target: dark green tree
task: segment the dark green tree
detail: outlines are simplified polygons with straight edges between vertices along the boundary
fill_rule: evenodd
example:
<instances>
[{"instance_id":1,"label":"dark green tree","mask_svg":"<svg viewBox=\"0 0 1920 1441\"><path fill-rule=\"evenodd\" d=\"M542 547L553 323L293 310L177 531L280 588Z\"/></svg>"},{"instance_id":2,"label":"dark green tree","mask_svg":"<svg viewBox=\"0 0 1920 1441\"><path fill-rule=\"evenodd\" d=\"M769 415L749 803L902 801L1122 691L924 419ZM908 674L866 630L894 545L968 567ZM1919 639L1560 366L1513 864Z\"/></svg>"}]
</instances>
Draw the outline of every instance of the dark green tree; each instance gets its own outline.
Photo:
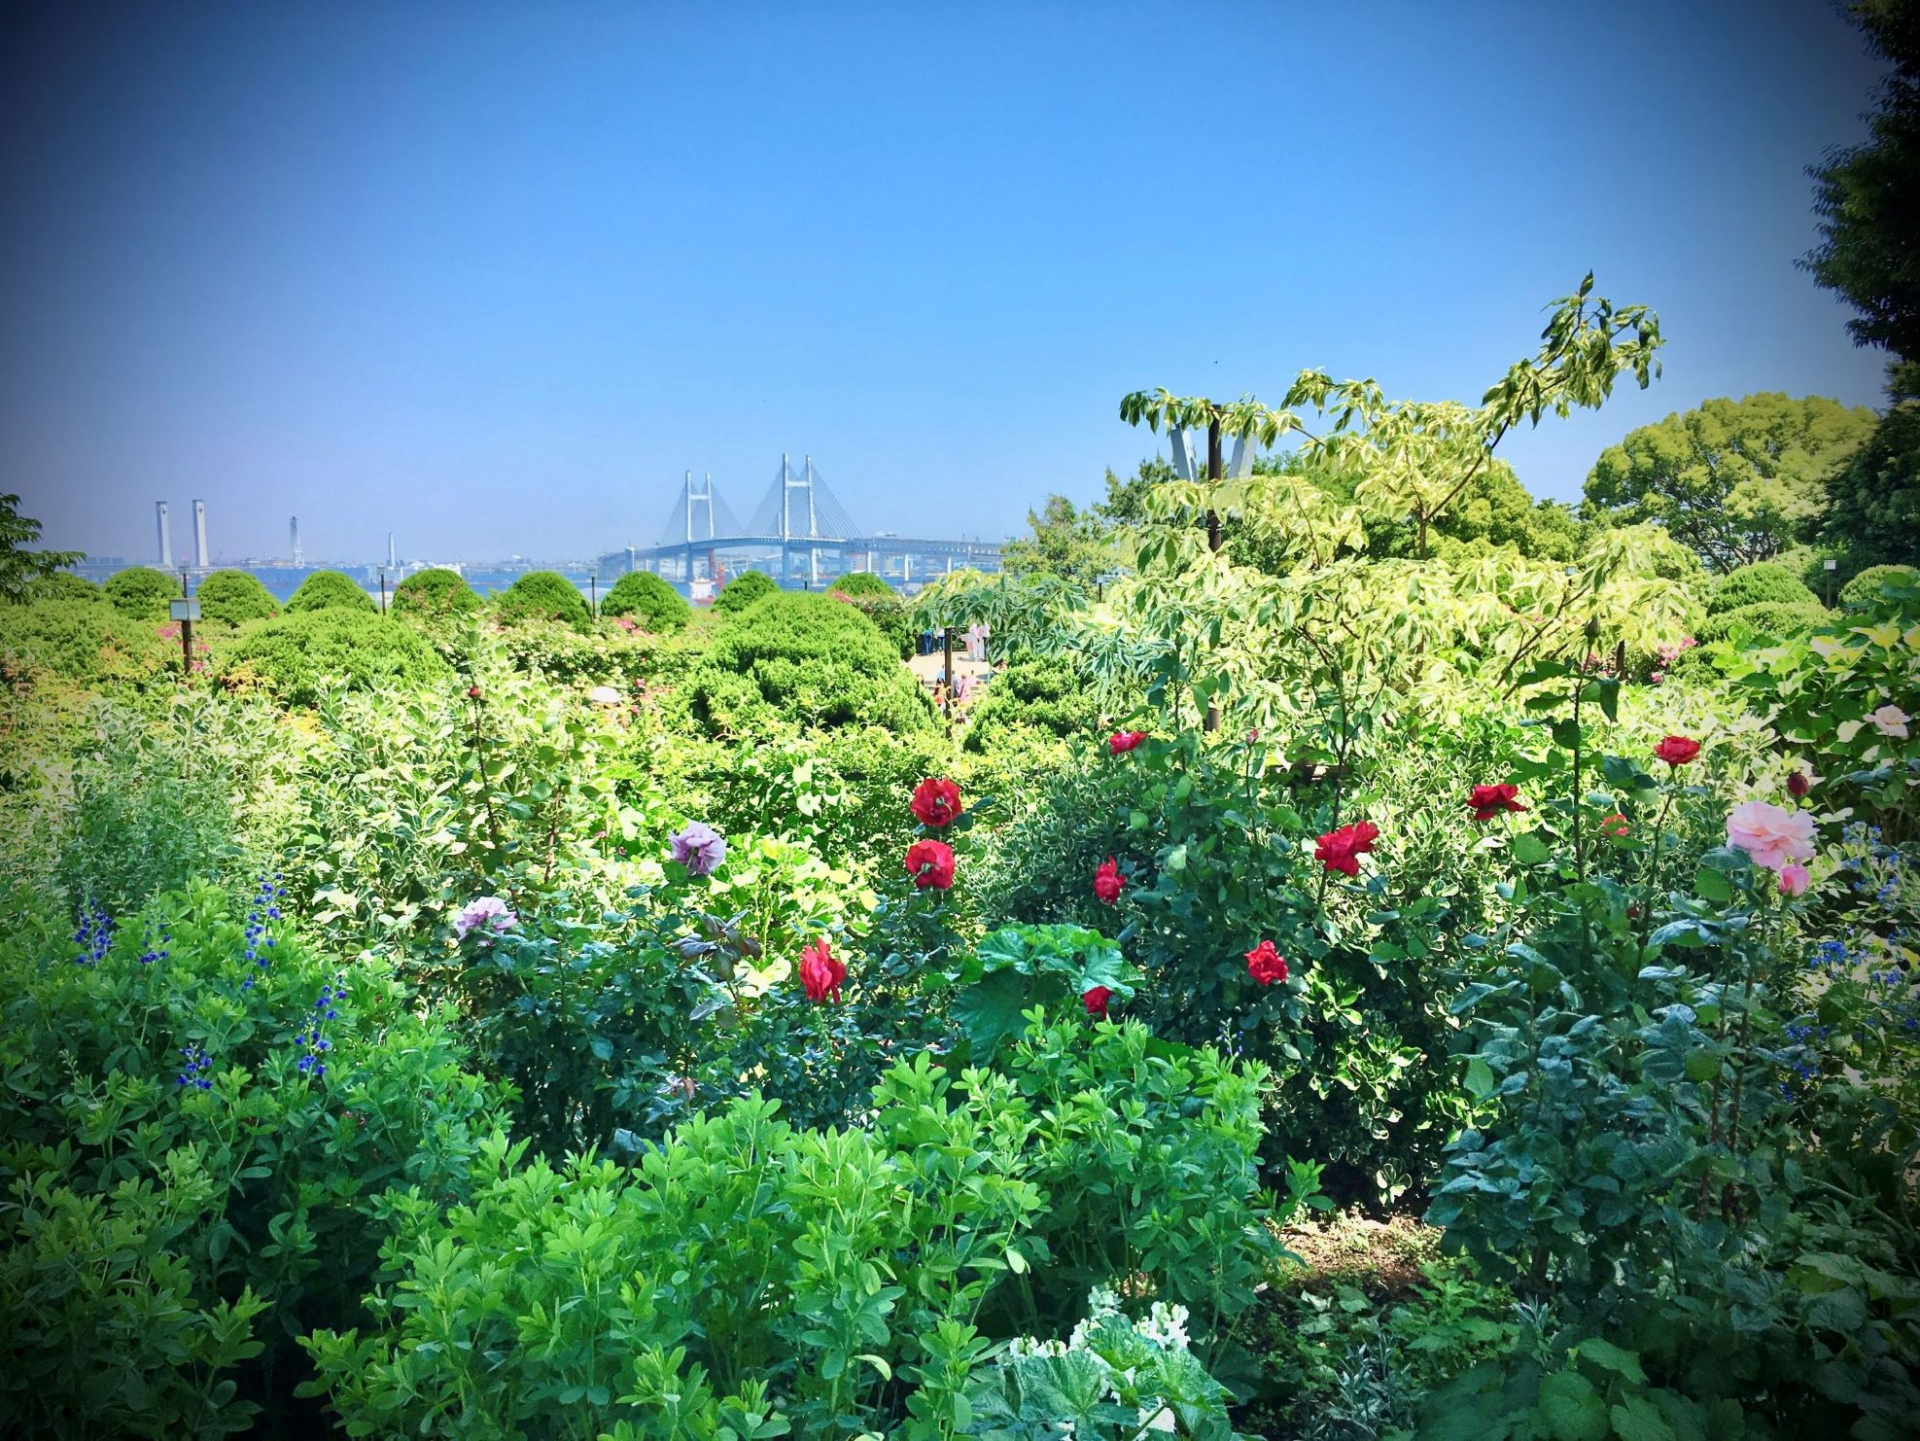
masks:
<instances>
[{"instance_id":1,"label":"dark green tree","mask_svg":"<svg viewBox=\"0 0 1920 1441\"><path fill-rule=\"evenodd\" d=\"M34 581L50 575L82 559L84 553L76 551L34 551L24 548L41 537L41 522L18 514L19 496L0 493L0 603L19 604L29 600L29 588Z\"/></svg>"},{"instance_id":2,"label":"dark green tree","mask_svg":"<svg viewBox=\"0 0 1920 1441\"><path fill-rule=\"evenodd\" d=\"M1877 109L1866 116L1870 137L1859 145L1830 151L1822 163L1809 169L1816 183L1814 208L1820 219L1821 243L1800 262L1821 286L1836 291L1860 313L1847 324L1857 344L1882 348L1890 353L1889 389L1895 400L1920 398L1920 246L1914 237L1920 236L1920 0L1856 0L1846 8L1874 52L1893 67L1879 90Z\"/></svg>"},{"instance_id":3,"label":"dark green tree","mask_svg":"<svg viewBox=\"0 0 1920 1441\"><path fill-rule=\"evenodd\" d=\"M1842 570L1849 573L1878 564L1920 564L1920 400L1895 404L1869 439L1834 476L1828 487L1828 507L1822 521L1821 536L1828 547L1845 554Z\"/></svg>"}]
</instances>

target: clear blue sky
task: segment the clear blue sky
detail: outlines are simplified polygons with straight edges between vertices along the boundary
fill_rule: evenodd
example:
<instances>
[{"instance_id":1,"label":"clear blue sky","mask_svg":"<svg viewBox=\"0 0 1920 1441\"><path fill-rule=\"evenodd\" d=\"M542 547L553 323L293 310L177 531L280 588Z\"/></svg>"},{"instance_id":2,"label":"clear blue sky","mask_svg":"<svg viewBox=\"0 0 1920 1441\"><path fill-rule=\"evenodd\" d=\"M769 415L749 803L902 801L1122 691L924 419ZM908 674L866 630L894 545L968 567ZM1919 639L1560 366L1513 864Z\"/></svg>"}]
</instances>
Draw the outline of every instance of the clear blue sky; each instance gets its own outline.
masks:
<instances>
[{"instance_id":1,"label":"clear blue sky","mask_svg":"<svg viewBox=\"0 0 1920 1441\"><path fill-rule=\"evenodd\" d=\"M1140 386L1275 399L1302 366L1376 376L1392 395L1470 400L1536 341L1542 305L1595 269L1601 294L1658 308L1669 336L1664 382L1502 448L1535 493L1573 498L1598 451L1630 428L1716 395L1775 389L1877 403L1883 358L1849 345L1843 308L1792 265L1814 239L1805 164L1858 135L1877 71L1824 0L1549 4L527 4L275 2L11 6L0 26L0 478L57 545L150 559L153 500L172 500L177 548L189 499L204 496L216 555L278 554L296 512L309 556L372 557L395 529L405 556L566 558L658 536L684 469L707 470L744 518L788 452L807 453L867 530L1005 536L1047 491L1093 500L1105 466L1128 471L1155 443L1115 418L1119 396Z\"/></svg>"}]
</instances>

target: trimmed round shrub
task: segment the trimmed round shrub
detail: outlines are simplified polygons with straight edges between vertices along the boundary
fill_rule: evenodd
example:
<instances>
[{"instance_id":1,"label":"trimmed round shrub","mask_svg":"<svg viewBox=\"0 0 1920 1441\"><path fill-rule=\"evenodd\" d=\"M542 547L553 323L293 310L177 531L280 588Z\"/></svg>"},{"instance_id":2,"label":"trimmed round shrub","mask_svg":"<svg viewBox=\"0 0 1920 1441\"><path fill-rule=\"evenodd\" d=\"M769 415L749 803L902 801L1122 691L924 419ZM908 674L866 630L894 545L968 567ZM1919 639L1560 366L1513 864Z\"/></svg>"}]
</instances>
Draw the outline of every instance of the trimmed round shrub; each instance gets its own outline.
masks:
<instances>
[{"instance_id":1,"label":"trimmed round shrub","mask_svg":"<svg viewBox=\"0 0 1920 1441\"><path fill-rule=\"evenodd\" d=\"M1727 640L1738 635L1786 639L1832 621L1834 615L1816 601L1797 602L1761 602L1709 615L1701 628L1698 638L1703 642Z\"/></svg>"},{"instance_id":2,"label":"trimmed round shrub","mask_svg":"<svg viewBox=\"0 0 1920 1441\"><path fill-rule=\"evenodd\" d=\"M559 573L550 571L535 571L523 574L506 590L492 599L495 613L503 622L512 623L532 620L553 621L584 626L589 620L588 604L576 586Z\"/></svg>"},{"instance_id":3,"label":"trimmed round shrub","mask_svg":"<svg viewBox=\"0 0 1920 1441\"><path fill-rule=\"evenodd\" d=\"M1889 585L1899 588L1913 588L1920 585L1920 572L1913 567L1897 565L1879 565L1864 569L1847 582L1840 592L1841 605L1848 609L1868 609L1888 603L1882 587Z\"/></svg>"},{"instance_id":4,"label":"trimmed round shrub","mask_svg":"<svg viewBox=\"0 0 1920 1441\"><path fill-rule=\"evenodd\" d=\"M903 598L893 593L877 594L866 591L856 595L850 595L836 587L829 594L838 601L860 612L878 628L899 657L903 659L912 655L914 650L914 638L909 611Z\"/></svg>"},{"instance_id":5,"label":"trimmed round shrub","mask_svg":"<svg viewBox=\"0 0 1920 1441\"><path fill-rule=\"evenodd\" d=\"M713 601L713 609L723 614L738 614L779 589L777 583L764 573L750 570L728 581Z\"/></svg>"},{"instance_id":6,"label":"trimmed round shrub","mask_svg":"<svg viewBox=\"0 0 1920 1441\"><path fill-rule=\"evenodd\" d=\"M608 593L600 608L602 616L612 619L624 617L632 619L651 633L671 633L684 627L691 618L691 606L673 587L656 574L644 571L634 571L620 577Z\"/></svg>"},{"instance_id":7,"label":"trimmed round shrub","mask_svg":"<svg viewBox=\"0 0 1920 1441\"><path fill-rule=\"evenodd\" d=\"M278 699L292 705L317 704L320 680L332 676L353 690L395 685L419 688L448 682L453 673L427 640L415 630L371 613L339 608L288 615L265 623L227 647L219 669L219 680L236 690L253 681L265 681Z\"/></svg>"},{"instance_id":8,"label":"trimmed round shrub","mask_svg":"<svg viewBox=\"0 0 1920 1441\"><path fill-rule=\"evenodd\" d=\"M27 589L27 602L34 603L66 601L97 602L105 599L101 588L83 577L64 571L44 576L31 582Z\"/></svg>"},{"instance_id":9,"label":"trimmed round shrub","mask_svg":"<svg viewBox=\"0 0 1920 1441\"><path fill-rule=\"evenodd\" d=\"M881 576L868 572L851 572L836 579L830 587L831 591L857 598L871 596L899 599L898 592Z\"/></svg>"},{"instance_id":10,"label":"trimmed round shrub","mask_svg":"<svg viewBox=\"0 0 1920 1441\"><path fill-rule=\"evenodd\" d=\"M707 661L682 689L693 720L718 735L760 732L781 721L823 730L849 725L876 725L900 733L932 727L935 721L931 705L891 643L850 602L816 594L774 592L742 613L728 618L715 637Z\"/></svg>"},{"instance_id":11,"label":"trimmed round shrub","mask_svg":"<svg viewBox=\"0 0 1920 1441\"><path fill-rule=\"evenodd\" d=\"M149 567L132 567L116 573L104 583L103 594L114 607L137 619L152 621L166 621L169 616L169 603L183 594L179 578Z\"/></svg>"},{"instance_id":12,"label":"trimmed round shrub","mask_svg":"<svg viewBox=\"0 0 1920 1441\"><path fill-rule=\"evenodd\" d=\"M1094 735L1101 711L1096 695L1072 661L1062 658L1023 656L995 674L980 700L972 704L964 746L968 752L984 753L1015 738L1020 731L1038 732L1058 739Z\"/></svg>"},{"instance_id":13,"label":"trimmed round shrub","mask_svg":"<svg viewBox=\"0 0 1920 1441\"><path fill-rule=\"evenodd\" d=\"M10 664L49 671L82 684L144 679L160 672L180 652L177 637L170 642L160 633L168 628L131 616L95 600L54 600L8 608L0 632L0 653Z\"/></svg>"},{"instance_id":14,"label":"trimmed round shrub","mask_svg":"<svg viewBox=\"0 0 1920 1441\"><path fill-rule=\"evenodd\" d=\"M1801 603L1817 603L1818 598L1789 566L1773 562L1763 562L1737 568L1720 579L1708 601L1709 615L1715 615L1762 603L1792 604Z\"/></svg>"},{"instance_id":15,"label":"trimmed round shrub","mask_svg":"<svg viewBox=\"0 0 1920 1441\"><path fill-rule=\"evenodd\" d=\"M484 604L482 598L457 572L444 568L431 568L404 578L393 592L392 605L396 613L419 619L440 619L477 612Z\"/></svg>"},{"instance_id":16,"label":"trimmed round shrub","mask_svg":"<svg viewBox=\"0 0 1920 1441\"><path fill-rule=\"evenodd\" d=\"M285 608L288 615L330 609L344 609L368 612L377 610L372 597L359 585L343 573L331 570L320 570L309 575L289 599Z\"/></svg>"},{"instance_id":17,"label":"trimmed round shrub","mask_svg":"<svg viewBox=\"0 0 1920 1441\"><path fill-rule=\"evenodd\" d=\"M277 615L278 608L272 596L256 578L247 572L235 569L222 569L209 574L200 584L195 594L200 603L202 619L232 626Z\"/></svg>"}]
</instances>

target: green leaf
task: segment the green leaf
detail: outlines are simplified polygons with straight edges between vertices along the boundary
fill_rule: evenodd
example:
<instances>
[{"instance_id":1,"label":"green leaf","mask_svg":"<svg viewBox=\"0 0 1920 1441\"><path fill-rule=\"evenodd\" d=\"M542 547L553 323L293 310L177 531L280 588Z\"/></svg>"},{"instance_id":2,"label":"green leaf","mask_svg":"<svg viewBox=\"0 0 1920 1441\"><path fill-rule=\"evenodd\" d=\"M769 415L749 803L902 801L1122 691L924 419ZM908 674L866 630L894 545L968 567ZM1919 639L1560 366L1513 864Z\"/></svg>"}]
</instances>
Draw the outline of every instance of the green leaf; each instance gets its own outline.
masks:
<instances>
[{"instance_id":1,"label":"green leaf","mask_svg":"<svg viewBox=\"0 0 1920 1441\"><path fill-rule=\"evenodd\" d=\"M1724 904L1732 900L1732 887L1723 873L1710 867L1703 866L1696 870L1694 889L1699 898L1712 902Z\"/></svg>"},{"instance_id":2,"label":"green leaf","mask_svg":"<svg viewBox=\"0 0 1920 1441\"><path fill-rule=\"evenodd\" d=\"M1612 1407L1609 1414L1614 1435L1622 1441L1677 1441L1676 1434L1650 1402L1644 1396L1630 1395L1623 1402Z\"/></svg>"},{"instance_id":3,"label":"green leaf","mask_svg":"<svg viewBox=\"0 0 1920 1441\"><path fill-rule=\"evenodd\" d=\"M1684 1068L1688 1079L1697 1082L1704 1082L1714 1079L1721 1071L1721 1058L1709 1048L1701 1047L1688 1051L1685 1057ZM1583 1342L1582 1355L1586 1354L1586 1348Z\"/></svg>"},{"instance_id":4,"label":"green leaf","mask_svg":"<svg viewBox=\"0 0 1920 1441\"><path fill-rule=\"evenodd\" d=\"M1553 1441L1605 1441L1610 1430L1607 1408L1591 1383L1576 1371L1564 1370L1547 1377L1541 1383L1537 1405Z\"/></svg>"},{"instance_id":5,"label":"green leaf","mask_svg":"<svg viewBox=\"0 0 1920 1441\"><path fill-rule=\"evenodd\" d=\"M1488 1064L1477 1056L1469 1060L1465 1078L1466 1087L1476 1100L1483 1100L1492 1093L1495 1084L1493 1075Z\"/></svg>"},{"instance_id":6,"label":"green leaf","mask_svg":"<svg viewBox=\"0 0 1920 1441\"><path fill-rule=\"evenodd\" d=\"M1647 1379L1643 1371L1637 1354L1619 1347L1601 1338L1590 1338L1579 1343L1575 1350L1582 1361L1621 1376L1637 1384L1644 1385Z\"/></svg>"},{"instance_id":7,"label":"green leaf","mask_svg":"<svg viewBox=\"0 0 1920 1441\"><path fill-rule=\"evenodd\" d=\"M1516 862L1522 865L1538 865L1549 859L1550 852L1545 844L1535 832L1527 831L1514 836L1511 845L1512 853Z\"/></svg>"}]
</instances>

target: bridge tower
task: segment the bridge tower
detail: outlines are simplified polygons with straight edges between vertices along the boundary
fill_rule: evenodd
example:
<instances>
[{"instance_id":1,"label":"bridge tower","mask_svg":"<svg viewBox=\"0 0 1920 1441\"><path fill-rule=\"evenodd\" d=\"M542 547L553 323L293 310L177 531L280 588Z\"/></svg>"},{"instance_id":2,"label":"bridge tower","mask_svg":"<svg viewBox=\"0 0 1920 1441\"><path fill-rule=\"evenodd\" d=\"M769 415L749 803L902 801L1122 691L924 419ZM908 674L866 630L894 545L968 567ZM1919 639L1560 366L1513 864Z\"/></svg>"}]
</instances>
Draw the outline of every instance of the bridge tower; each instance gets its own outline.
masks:
<instances>
[{"instance_id":1,"label":"bridge tower","mask_svg":"<svg viewBox=\"0 0 1920 1441\"><path fill-rule=\"evenodd\" d=\"M685 472L683 505L685 521L684 578L690 588L693 580L697 541L712 541L716 534L711 473L704 473L704 485L696 490L691 469ZM694 513L696 505L705 505L705 535L698 534Z\"/></svg>"},{"instance_id":2,"label":"bridge tower","mask_svg":"<svg viewBox=\"0 0 1920 1441\"><path fill-rule=\"evenodd\" d=\"M779 519L782 548L782 585L790 584L795 539L815 539L819 537L815 490L815 478L810 455L804 457L804 470L796 476L790 464L790 455L783 453L782 459L780 515ZM806 498L806 529L803 536L796 536L793 524L793 495L794 491L804 491ZM818 585L818 548L808 547L807 583L810 590Z\"/></svg>"}]
</instances>

